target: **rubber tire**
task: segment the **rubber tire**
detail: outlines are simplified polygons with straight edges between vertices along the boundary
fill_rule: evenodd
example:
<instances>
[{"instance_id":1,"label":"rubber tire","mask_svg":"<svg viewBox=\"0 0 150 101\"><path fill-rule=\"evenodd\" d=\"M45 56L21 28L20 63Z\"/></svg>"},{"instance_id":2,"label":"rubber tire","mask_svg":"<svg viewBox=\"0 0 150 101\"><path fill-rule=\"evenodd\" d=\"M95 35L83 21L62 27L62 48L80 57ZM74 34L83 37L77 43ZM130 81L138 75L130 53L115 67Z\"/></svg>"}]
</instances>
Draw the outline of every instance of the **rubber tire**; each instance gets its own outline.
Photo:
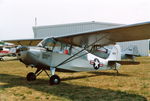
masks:
<instances>
[{"instance_id":1,"label":"rubber tire","mask_svg":"<svg viewBox=\"0 0 150 101\"><path fill-rule=\"evenodd\" d=\"M50 77L49 84L52 85L58 85L60 82L60 77L57 75L53 75ZM56 80L57 80L57 81L56 82Z\"/></svg>"},{"instance_id":2,"label":"rubber tire","mask_svg":"<svg viewBox=\"0 0 150 101\"><path fill-rule=\"evenodd\" d=\"M32 81L36 80L36 76L35 73L31 72L29 73L28 73L26 77L27 81Z\"/></svg>"}]
</instances>

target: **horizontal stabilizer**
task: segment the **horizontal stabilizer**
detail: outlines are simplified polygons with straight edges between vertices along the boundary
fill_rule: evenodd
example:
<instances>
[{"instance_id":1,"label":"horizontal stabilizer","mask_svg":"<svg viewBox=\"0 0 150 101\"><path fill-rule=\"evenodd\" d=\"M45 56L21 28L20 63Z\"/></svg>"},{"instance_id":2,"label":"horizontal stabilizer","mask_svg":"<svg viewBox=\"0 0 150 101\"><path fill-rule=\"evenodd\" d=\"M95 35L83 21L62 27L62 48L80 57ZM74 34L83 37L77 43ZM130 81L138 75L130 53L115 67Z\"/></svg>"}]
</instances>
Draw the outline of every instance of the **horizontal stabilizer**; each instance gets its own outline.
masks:
<instances>
[{"instance_id":1,"label":"horizontal stabilizer","mask_svg":"<svg viewBox=\"0 0 150 101\"><path fill-rule=\"evenodd\" d=\"M108 61L108 65L115 65L113 64L118 63L122 65L137 65L141 63L137 61Z\"/></svg>"},{"instance_id":2,"label":"horizontal stabilizer","mask_svg":"<svg viewBox=\"0 0 150 101\"><path fill-rule=\"evenodd\" d=\"M131 54L124 54L128 57L136 56L140 56L141 55Z\"/></svg>"}]
</instances>

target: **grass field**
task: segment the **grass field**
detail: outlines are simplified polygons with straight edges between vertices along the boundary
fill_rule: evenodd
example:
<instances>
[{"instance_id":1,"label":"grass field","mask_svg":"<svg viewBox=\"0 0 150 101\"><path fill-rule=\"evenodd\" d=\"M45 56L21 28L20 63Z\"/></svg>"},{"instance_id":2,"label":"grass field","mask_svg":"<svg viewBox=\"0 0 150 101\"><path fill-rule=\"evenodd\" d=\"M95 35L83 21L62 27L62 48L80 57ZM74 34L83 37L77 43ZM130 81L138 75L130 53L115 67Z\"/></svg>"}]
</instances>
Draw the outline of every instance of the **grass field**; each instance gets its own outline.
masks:
<instances>
[{"instance_id":1,"label":"grass field","mask_svg":"<svg viewBox=\"0 0 150 101\"><path fill-rule=\"evenodd\" d=\"M138 65L122 66L119 71L121 73L117 76L115 71L111 70L112 71L103 71L89 72L67 73L57 73L62 79L62 80L61 84L54 86L50 86L48 83L48 78L44 72L38 77L36 81L30 82L26 81L26 75L28 72L35 71L35 69L33 68L26 68L23 64L18 61L10 61L0 62L0 101L23 101L21 100L28 101L42 101L40 100L47 101L150 101L150 58L148 57L141 57L136 59L142 62L140 63L142 64Z\"/></svg>"}]
</instances>

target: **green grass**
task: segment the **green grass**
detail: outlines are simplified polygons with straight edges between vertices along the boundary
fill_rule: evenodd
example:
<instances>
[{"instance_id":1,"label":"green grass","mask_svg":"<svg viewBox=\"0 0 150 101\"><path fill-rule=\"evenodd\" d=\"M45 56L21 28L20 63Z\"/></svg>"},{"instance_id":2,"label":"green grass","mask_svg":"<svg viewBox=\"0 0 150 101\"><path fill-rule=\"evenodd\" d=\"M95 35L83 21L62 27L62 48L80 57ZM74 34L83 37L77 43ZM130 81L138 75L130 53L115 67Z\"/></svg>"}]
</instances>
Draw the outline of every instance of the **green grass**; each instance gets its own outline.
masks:
<instances>
[{"instance_id":1,"label":"green grass","mask_svg":"<svg viewBox=\"0 0 150 101\"><path fill-rule=\"evenodd\" d=\"M136 59L142 62L141 63L140 65L121 66L123 67L119 70L120 74L116 77L116 72L112 70L108 71L83 72L73 73L61 73L57 72L57 74L61 77L62 81L60 85L50 86L48 83L48 78L44 72L38 77L36 81L30 82L26 81L26 74L29 72L35 71L35 69L33 68L27 68L21 63L17 61L10 61L0 62L0 101L18 101L22 100L27 101L31 100L34 101L42 101L40 100L47 101L146 101L150 100L150 58L148 57L140 57Z\"/></svg>"}]
</instances>

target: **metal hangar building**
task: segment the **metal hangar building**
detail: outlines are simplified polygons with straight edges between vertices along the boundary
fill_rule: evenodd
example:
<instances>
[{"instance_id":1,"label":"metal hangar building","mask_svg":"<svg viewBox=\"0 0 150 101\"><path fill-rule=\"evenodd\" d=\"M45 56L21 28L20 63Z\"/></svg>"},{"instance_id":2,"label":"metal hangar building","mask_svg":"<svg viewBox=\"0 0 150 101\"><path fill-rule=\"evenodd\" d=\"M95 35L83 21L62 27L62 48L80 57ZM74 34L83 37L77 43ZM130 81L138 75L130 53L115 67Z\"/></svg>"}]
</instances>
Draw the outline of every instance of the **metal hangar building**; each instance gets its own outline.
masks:
<instances>
[{"instance_id":1,"label":"metal hangar building","mask_svg":"<svg viewBox=\"0 0 150 101\"><path fill-rule=\"evenodd\" d=\"M40 38L61 36L72 35L78 33L90 31L98 29L102 29L109 28L122 25L124 24L107 23L103 22L98 22L92 21L90 22L73 23L67 24L52 25L40 26L34 26L33 29L34 34L34 38ZM120 45L122 50L124 50L131 46L133 46L133 45L138 47L138 51L140 56L149 56L149 40L142 40L138 41L122 42L120 42L116 43Z\"/></svg>"}]
</instances>

